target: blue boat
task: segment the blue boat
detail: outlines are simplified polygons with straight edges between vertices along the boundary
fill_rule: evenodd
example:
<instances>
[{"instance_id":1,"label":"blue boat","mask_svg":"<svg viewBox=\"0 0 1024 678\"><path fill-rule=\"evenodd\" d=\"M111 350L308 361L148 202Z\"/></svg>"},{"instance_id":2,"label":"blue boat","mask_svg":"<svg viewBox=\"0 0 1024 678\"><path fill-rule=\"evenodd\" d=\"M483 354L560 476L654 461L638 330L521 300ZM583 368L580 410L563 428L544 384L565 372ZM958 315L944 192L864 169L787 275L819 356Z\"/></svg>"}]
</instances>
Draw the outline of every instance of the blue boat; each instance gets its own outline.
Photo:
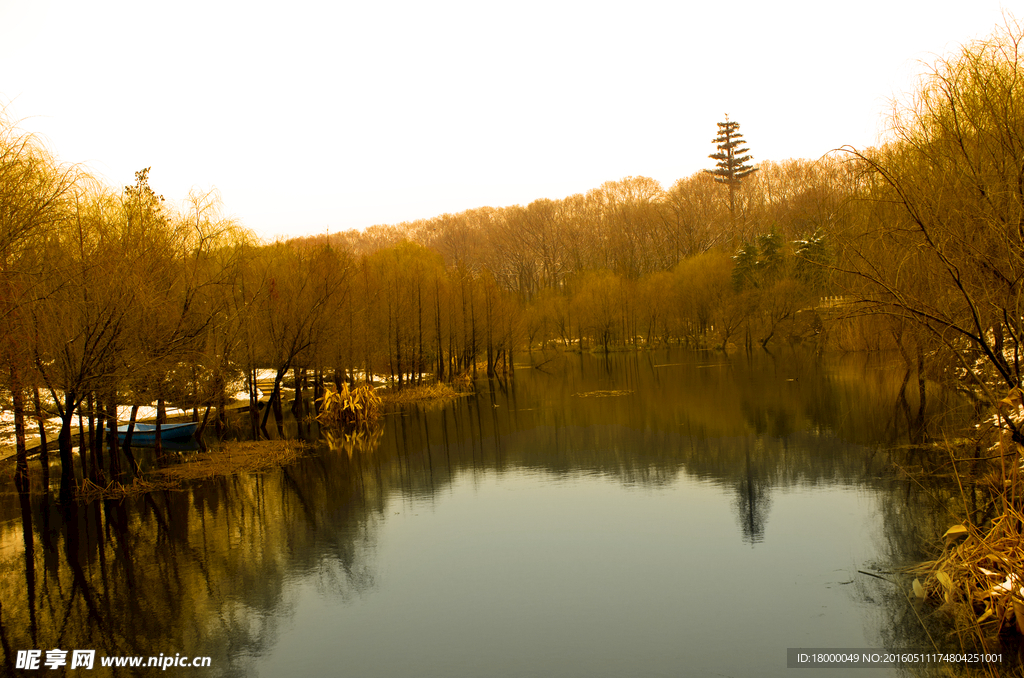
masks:
<instances>
[{"instance_id":1,"label":"blue boat","mask_svg":"<svg viewBox=\"0 0 1024 678\"><path fill-rule=\"evenodd\" d=\"M184 422L186 423L165 424L161 425L161 442L186 440L192 437L200 425L196 422ZM135 445L150 446L156 443L156 424L136 423L134 429L131 443ZM129 425L121 425L117 430L119 441L123 443L127 435Z\"/></svg>"}]
</instances>

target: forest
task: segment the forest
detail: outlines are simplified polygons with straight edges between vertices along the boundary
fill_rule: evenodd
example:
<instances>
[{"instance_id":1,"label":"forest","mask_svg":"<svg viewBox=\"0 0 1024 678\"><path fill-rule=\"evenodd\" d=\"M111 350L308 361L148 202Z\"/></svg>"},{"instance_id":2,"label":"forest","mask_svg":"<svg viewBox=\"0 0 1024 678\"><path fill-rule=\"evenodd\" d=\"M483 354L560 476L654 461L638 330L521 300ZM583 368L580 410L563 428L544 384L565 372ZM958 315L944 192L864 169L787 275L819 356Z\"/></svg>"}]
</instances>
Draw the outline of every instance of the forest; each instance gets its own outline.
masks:
<instances>
[{"instance_id":1,"label":"forest","mask_svg":"<svg viewBox=\"0 0 1024 678\"><path fill-rule=\"evenodd\" d=\"M8 119L0 125L0 404L14 415L17 452L16 485L27 488L26 429L40 426L44 473L49 463L40 418L60 416L61 499L74 499L75 437L82 446L81 475L97 480L122 473L114 428L119 406L174 405L219 428L238 389L247 390L252 420L265 422L272 408L257 408L257 369L275 370L274 394L289 374L299 390L383 377L395 390L425 381L482 376L512 378L514 352L558 347L566 351L636 350L673 343L706 350L768 350L785 343L802 343L816 350L894 350L920 375L957 382L991 404L1020 386L1024 260L1024 93L1020 29L1010 26L935 63L914 95L895 103L885 139L874 149L840 148L822 158L759 162L755 170L727 176L703 170L666 187L647 177L625 177L581 194L498 208L484 207L407 223L266 243L225 214L215 191L194 191L175 209L150 185L148 167L128 187L112 188L59 159ZM1015 439L1024 440L1008 418Z\"/></svg>"}]
</instances>

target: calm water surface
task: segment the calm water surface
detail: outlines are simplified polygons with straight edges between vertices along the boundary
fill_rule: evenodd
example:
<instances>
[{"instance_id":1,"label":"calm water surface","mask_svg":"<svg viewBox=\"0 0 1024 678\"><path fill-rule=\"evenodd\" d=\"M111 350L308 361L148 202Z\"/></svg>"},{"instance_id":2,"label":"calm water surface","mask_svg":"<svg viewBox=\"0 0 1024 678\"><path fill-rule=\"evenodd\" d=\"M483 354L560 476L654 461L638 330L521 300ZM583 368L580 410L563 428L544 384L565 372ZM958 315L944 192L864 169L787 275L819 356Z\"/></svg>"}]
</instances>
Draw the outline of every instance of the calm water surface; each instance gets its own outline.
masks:
<instances>
[{"instance_id":1,"label":"calm water surface","mask_svg":"<svg viewBox=\"0 0 1024 678\"><path fill-rule=\"evenodd\" d=\"M0 629L7 668L18 649L96 649L99 655L209 655L214 667L189 675L500 676L782 676L788 647L904 647L916 638L898 587L862 572L882 573L921 557L928 538L947 527L910 484L894 479L888 447L904 440L918 403L898 397L903 371L890 367L788 354L755 359L676 351L594 357L534 355L508 385L482 383L479 395L390 415L380 433L364 441L328 440L310 459L263 475L244 475L127 502L93 503L68 513L40 500L22 507L14 495L3 496ZM955 425L967 413L939 416L951 404L930 391L925 417L932 428Z\"/></svg>"}]
</instances>

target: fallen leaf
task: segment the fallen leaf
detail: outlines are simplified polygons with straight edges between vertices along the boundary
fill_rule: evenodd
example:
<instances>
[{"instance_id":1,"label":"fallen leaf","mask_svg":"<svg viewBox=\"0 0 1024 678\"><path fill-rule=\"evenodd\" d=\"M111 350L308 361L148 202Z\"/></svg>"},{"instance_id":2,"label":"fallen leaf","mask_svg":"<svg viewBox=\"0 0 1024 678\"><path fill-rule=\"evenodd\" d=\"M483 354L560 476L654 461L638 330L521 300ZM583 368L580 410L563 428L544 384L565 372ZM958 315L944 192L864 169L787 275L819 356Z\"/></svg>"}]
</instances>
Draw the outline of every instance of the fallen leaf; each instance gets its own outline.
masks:
<instances>
[{"instance_id":1,"label":"fallen leaf","mask_svg":"<svg viewBox=\"0 0 1024 678\"><path fill-rule=\"evenodd\" d=\"M936 578L943 587L948 593L953 587L953 583L949 575L944 572L940 570L935 574Z\"/></svg>"},{"instance_id":2,"label":"fallen leaf","mask_svg":"<svg viewBox=\"0 0 1024 678\"><path fill-rule=\"evenodd\" d=\"M915 578L913 582L913 589L915 594L918 598L923 599L926 597L924 588L919 579Z\"/></svg>"},{"instance_id":3,"label":"fallen leaf","mask_svg":"<svg viewBox=\"0 0 1024 678\"><path fill-rule=\"evenodd\" d=\"M943 536L947 540L952 540L965 537L968 535L968 529L962 523L951 527L947 530Z\"/></svg>"}]
</instances>

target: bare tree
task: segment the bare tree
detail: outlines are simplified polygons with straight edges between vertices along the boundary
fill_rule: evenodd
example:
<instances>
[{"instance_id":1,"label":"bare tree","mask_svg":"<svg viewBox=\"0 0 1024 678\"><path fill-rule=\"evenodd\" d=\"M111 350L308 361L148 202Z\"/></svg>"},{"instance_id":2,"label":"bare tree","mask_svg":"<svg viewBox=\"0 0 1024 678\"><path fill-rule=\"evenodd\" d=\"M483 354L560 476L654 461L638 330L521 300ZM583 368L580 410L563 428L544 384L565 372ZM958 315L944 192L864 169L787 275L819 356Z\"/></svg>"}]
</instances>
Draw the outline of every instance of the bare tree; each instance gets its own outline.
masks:
<instances>
[{"instance_id":1,"label":"bare tree","mask_svg":"<svg viewBox=\"0 0 1024 678\"><path fill-rule=\"evenodd\" d=\"M74 168L60 167L32 136L19 132L0 112L0 323L4 329L0 333L0 381L6 377L12 397L16 435L16 485L21 492L28 489L24 415L24 388L38 386L31 369L31 347L33 334L31 326L32 300L39 295L38 281L46 258L40 254L45 232L66 217L66 198L74 180Z\"/></svg>"},{"instance_id":2,"label":"bare tree","mask_svg":"<svg viewBox=\"0 0 1024 678\"><path fill-rule=\"evenodd\" d=\"M863 176L870 202L863 205L859 219L847 229L843 255L851 291L865 309L913 319L940 343L982 387L1017 388L1021 383L1022 320L1021 284L1024 279L1024 110L1024 64L1021 59L1022 30L1010 22L989 39L968 44L957 53L938 62L923 80L915 97L894 107L890 143L881 148L862 151L847 149Z\"/></svg>"}]
</instances>

